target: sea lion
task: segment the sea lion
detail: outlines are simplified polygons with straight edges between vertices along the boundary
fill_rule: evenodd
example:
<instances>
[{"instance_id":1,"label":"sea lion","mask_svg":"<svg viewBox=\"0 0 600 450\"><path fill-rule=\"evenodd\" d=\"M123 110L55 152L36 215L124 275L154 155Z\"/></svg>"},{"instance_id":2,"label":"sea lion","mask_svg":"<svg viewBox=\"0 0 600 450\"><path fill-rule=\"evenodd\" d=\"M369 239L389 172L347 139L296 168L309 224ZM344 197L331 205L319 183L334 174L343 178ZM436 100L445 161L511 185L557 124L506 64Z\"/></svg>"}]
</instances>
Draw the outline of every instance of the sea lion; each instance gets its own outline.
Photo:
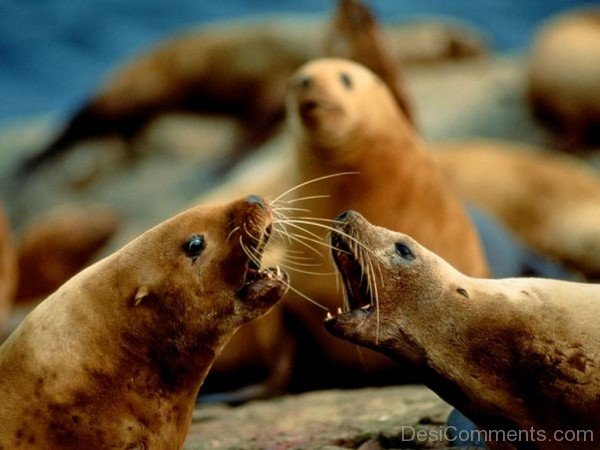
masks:
<instances>
[{"instance_id":1,"label":"sea lion","mask_svg":"<svg viewBox=\"0 0 600 450\"><path fill-rule=\"evenodd\" d=\"M17 273L16 254L11 235L9 223L1 203L0 205L0 332L1 332L9 315L10 308L13 302L17 279Z\"/></svg>"},{"instance_id":2,"label":"sea lion","mask_svg":"<svg viewBox=\"0 0 600 450\"><path fill-rule=\"evenodd\" d=\"M525 243L540 252L563 262L592 279L600 279L600 177L594 169L580 160L560 153L515 143L487 140L474 140L432 145L437 164L441 169L449 186L459 195L500 220Z\"/></svg>"},{"instance_id":3,"label":"sea lion","mask_svg":"<svg viewBox=\"0 0 600 450\"><path fill-rule=\"evenodd\" d=\"M600 145L600 50L600 8L593 7L568 12L555 17L543 26L536 37L530 57L528 78L529 98L535 115L562 135L564 141L573 149L587 144Z\"/></svg>"},{"instance_id":4,"label":"sea lion","mask_svg":"<svg viewBox=\"0 0 600 450\"><path fill-rule=\"evenodd\" d=\"M261 142L277 128L284 116L285 106L283 101L286 81L299 66L312 59L326 55L326 48L335 51L336 46L327 43L340 35L339 19L332 25L322 20L295 18L276 18L257 20L247 23L236 22L207 25L198 30L192 30L158 43L155 47L126 63L111 75L100 90L73 115L61 133L44 149L25 163L26 173L53 157L63 153L75 144L87 139L115 134L129 141L155 117L171 112L184 111L232 114L239 118L243 126L239 141L247 147ZM412 24L388 26L382 32L394 59L409 64L413 62L418 64L480 56L485 53L485 43L477 32L447 20ZM342 0L340 10L349 7Z\"/></svg>"},{"instance_id":5,"label":"sea lion","mask_svg":"<svg viewBox=\"0 0 600 450\"><path fill-rule=\"evenodd\" d=\"M348 311L328 317L324 325L333 335L380 352L417 371L422 381L444 399L464 413L483 430L521 431L518 448L573 448L573 442L534 441L543 433L550 439L555 430L590 430L597 435L600 430L597 419L600 412L600 356L597 351L600 341L597 319L600 314L600 285L587 284L532 278L489 280L466 276L409 236L372 225L358 213L349 210L337 217L331 239L332 255L344 281L347 297ZM598 445L588 438L588 442L577 442L577 448L594 448ZM362 274L368 271L367 265L373 265L371 282ZM487 440L491 449L495 440L493 434Z\"/></svg>"},{"instance_id":6,"label":"sea lion","mask_svg":"<svg viewBox=\"0 0 600 450\"><path fill-rule=\"evenodd\" d=\"M328 219L349 208L361 210L369 219L382 226L414 234L465 272L474 276L487 276L488 269L476 230L459 200L446 186L442 175L411 125L404 117L386 85L368 69L351 61L338 59L322 59L311 62L299 69L289 84L287 100L289 128L295 147L296 184L340 173L354 173L332 177L308 184L288 194L296 203L289 205L308 209L312 217ZM310 253L303 244L293 240L289 257L302 250L313 257L318 271L324 273L319 277L299 271L292 273L293 284L309 296L331 309L337 305L336 281L331 262L327 256ZM329 358L340 366L360 363L353 348L330 338L319 325L321 318L317 309L311 310L290 294L286 303L316 335L316 341L321 343ZM310 227L304 223L291 221L289 227L306 226L322 240L327 234L327 227ZM370 371L368 358L364 358L366 368Z\"/></svg>"},{"instance_id":7,"label":"sea lion","mask_svg":"<svg viewBox=\"0 0 600 450\"><path fill-rule=\"evenodd\" d=\"M25 301L44 298L53 292L70 278L89 264L120 227L120 217L110 206L77 204L59 207L35 218L25 226L20 235L18 246L19 281L16 297L17 301Z\"/></svg>"},{"instance_id":8,"label":"sea lion","mask_svg":"<svg viewBox=\"0 0 600 450\"><path fill-rule=\"evenodd\" d=\"M224 206L201 206L186 211L148 231L115 253L79 273L38 306L0 348L0 445L4 448L181 448L189 426L196 397L203 380L220 350L240 325L268 312L288 289L288 275L277 268L260 269L260 257L269 237L273 219L271 207L259 197L251 196Z\"/></svg>"}]
</instances>

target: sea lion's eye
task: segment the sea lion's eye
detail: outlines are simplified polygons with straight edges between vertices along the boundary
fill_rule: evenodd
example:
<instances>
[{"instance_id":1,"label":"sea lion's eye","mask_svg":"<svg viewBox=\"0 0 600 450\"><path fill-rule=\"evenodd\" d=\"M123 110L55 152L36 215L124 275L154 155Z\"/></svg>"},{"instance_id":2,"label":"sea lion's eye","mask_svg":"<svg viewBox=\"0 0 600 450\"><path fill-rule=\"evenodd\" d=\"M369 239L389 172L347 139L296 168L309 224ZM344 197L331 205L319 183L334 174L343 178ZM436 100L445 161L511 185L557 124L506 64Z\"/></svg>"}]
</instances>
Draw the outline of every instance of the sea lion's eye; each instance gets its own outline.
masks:
<instances>
[{"instance_id":1,"label":"sea lion's eye","mask_svg":"<svg viewBox=\"0 0 600 450\"><path fill-rule=\"evenodd\" d=\"M203 236L199 235L194 235L187 240L183 247L183 249L187 256L191 258L196 258L201 254L205 247L205 241Z\"/></svg>"},{"instance_id":2,"label":"sea lion's eye","mask_svg":"<svg viewBox=\"0 0 600 450\"><path fill-rule=\"evenodd\" d=\"M340 75L340 79L342 83L347 89L351 89L353 84L352 81L351 77L346 73L345 72L341 72Z\"/></svg>"},{"instance_id":3,"label":"sea lion's eye","mask_svg":"<svg viewBox=\"0 0 600 450\"><path fill-rule=\"evenodd\" d=\"M399 255L405 259L411 260L414 259L414 255L408 246L399 242L395 244L396 250L396 251Z\"/></svg>"}]
</instances>

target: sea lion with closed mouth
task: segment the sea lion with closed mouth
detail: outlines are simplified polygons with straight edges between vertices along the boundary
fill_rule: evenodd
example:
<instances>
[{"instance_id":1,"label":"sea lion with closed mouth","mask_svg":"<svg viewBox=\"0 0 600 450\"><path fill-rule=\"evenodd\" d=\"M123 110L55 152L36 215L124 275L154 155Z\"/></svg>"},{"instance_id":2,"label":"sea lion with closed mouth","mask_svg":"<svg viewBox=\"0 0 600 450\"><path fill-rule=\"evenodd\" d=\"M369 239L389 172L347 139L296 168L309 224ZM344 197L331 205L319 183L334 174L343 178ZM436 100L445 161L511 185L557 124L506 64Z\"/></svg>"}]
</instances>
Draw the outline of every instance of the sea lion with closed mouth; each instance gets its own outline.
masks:
<instances>
[{"instance_id":1,"label":"sea lion with closed mouth","mask_svg":"<svg viewBox=\"0 0 600 450\"><path fill-rule=\"evenodd\" d=\"M151 229L115 253L78 274L38 306L0 348L0 447L10 448L182 448L198 391L211 365L223 346L240 325L268 312L287 291L289 277L278 269L260 269L260 257L271 233L272 208L259 197L252 196L224 206L204 206L193 208Z\"/></svg>"},{"instance_id":2,"label":"sea lion with closed mouth","mask_svg":"<svg viewBox=\"0 0 600 450\"><path fill-rule=\"evenodd\" d=\"M444 399L464 413L483 430L535 430L551 437L554 430L582 429L600 432L597 420L600 410L600 357L597 351L600 341L597 319L600 315L600 286L535 278L489 280L468 277L408 236L371 225L358 213L350 211L339 216L334 226L339 232L331 235L332 254L346 286L349 310L326 319L326 328L336 336L381 352L417 370L422 381ZM573 448L573 443L521 442L529 448ZM366 260L371 262L375 274L370 283L363 275Z\"/></svg>"},{"instance_id":3,"label":"sea lion with closed mouth","mask_svg":"<svg viewBox=\"0 0 600 450\"><path fill-rule=\"evenodd\" d=\"M362 211L368 219L381 226L413 234L471 276L487 276L488 268L478 235L461 202L446 185L442 175L385 84L367 68L351 61L331 58L313 61L299 69L290 83L287 98L289 126L294 143L296 183L327 177L318 182L308 184L290 194L296 206L310 210L310 216L329 220L347 208ZM364 353L362 364L353 348L328 336L320 325L321 318L318 310L306 308L306 304L295 301L295 294L290 294L287 303L306 325L327 354L327 358L339 365L361 365L368 371L377 371L387 362L377 355ZM332 264L325 252L320 255L310 253L306 246L296 240L291 247L293 252L303 251L312 256L321 276L299 272L291 274L295 285L306 294L331 309L337 307L339 296ZM323 239L329 231L324 227L311 227L305 222L292 222L290 227L303 226ZM330 177L341 172L350 174Z\"/></svg>"}]
</instances>

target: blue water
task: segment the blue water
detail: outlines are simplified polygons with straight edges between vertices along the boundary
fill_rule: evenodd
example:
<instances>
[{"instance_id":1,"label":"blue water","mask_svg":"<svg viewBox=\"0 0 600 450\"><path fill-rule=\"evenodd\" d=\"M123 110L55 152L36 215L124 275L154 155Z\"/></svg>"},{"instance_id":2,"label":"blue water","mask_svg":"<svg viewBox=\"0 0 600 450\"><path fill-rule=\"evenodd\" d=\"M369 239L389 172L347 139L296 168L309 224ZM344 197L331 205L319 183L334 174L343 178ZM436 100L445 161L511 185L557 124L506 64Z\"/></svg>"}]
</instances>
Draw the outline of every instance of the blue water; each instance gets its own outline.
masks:
<instances>
[{"instance_id":1,"label":"blue water","mask_svg":"<svg viewBox=\"0 0 600 450\"><path fill-rule=\"evenodd\" d=\"M328 13L336 3L332 0L272 0L211 0L0 0L0 121L31 116L47 112L66 114L81 103L115 65L173 32L211 20L267 13ZM370 4L381 18L387 21L405 19L424 14L443 14L462 18L478 26L490 36L495 49L503 52L525 49L541 20L564 9L583 4L598 4L598 1L580 0L369 0Z\"/></svg>"}]
</instances>

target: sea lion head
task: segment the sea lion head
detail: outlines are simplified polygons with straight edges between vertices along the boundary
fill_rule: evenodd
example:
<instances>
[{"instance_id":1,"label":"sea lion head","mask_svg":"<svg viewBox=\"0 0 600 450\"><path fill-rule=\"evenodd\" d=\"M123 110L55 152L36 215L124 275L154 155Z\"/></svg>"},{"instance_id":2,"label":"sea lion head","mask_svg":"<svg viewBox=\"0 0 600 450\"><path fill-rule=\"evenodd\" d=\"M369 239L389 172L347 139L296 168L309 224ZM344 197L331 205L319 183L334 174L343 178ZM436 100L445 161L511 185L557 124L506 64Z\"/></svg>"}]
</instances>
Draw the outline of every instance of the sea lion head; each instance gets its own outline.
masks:
<instances>
[{"instance_id":1,"label":"sea lion head","mask_svg":"<svg viewBox=\"0 0 600 450\"><path fill-rule=\"evenodd\" d=\"M344 146L344 152L348 151L347 143L377 133L381 128L390 123L390 116L398 116L399 112L390 92L384 83L372 72L360 64L344 59L325 58L312 61L301 67L289 81L286 101L287 105L288 123L295 138L323 151L323 157L332 158L345 155L336 155L336 150Z\"/></svg>"},{"instance_id":2,"label":"sea lion head","mask_svg":"<svg viewBox=\"0 0 600 450\"><path fill-rule=\"evenodd\" d=\"M148 231L123 249L119 267L126 267L124 278L136 281L129 301L132 312L131 334L140 336L161 335L177 336L190 342L210 343L213 339L219 342L228 337L241 325L268 312L285 293L289 284L287 274L278 268L260 268L261 256L270 236L273 218L271 206L259 196L251 196L223 206L199 206L186 211Z\"/></svg>"},{"instance_id":3,"label":"sea lion head","mask_svg":"<svg viewBox=\"0 0 600 450\"><path fill-rule=\"evenodd\" d=\"M448 303L443 300L449 297L463 298L469 294L453 281L463 276L442 259L421 245L409 236L372 225L357 212L348 211L337 216L334 227L340 232L331 235L332 256L344 282L347 299L347 310L334 316L328 316L325 323L327 330L336 336L381 352L396 359L407 359L418 364L423 354L423 347L418 334L411 334L411 329L429 330L435 320L423 312L432 311L441 314Z\"/></svg>"}]
</instances>

